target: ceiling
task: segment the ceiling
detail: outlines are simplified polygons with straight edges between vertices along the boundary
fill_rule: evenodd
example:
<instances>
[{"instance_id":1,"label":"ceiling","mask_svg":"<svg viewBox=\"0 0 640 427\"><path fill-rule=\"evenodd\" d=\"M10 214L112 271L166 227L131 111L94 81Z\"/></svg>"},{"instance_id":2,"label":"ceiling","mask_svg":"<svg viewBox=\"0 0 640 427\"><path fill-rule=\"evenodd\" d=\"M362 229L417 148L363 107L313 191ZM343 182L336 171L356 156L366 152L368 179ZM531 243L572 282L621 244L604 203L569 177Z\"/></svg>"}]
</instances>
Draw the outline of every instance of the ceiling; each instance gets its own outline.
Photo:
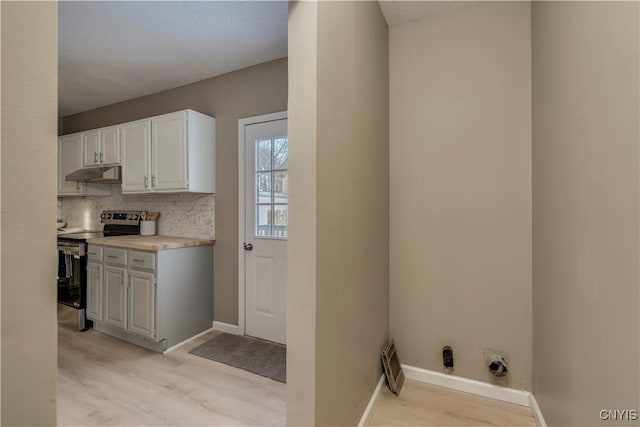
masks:
<instances>
[{"instance_id":1,"label":"ceiling","mask_svg":"<svg viewBox=\"0 0 640 427\"><path fill-rule=\"evenodd\" d=\"M287 1L59 1L59 113L61 117L187 84L239 69L287 56ZM423 19L428 16L471 4L474 2L451 1L380 1L380 7L390 27Z\"/></svg>"},{"instance_id":2,"label":"ceiling","mask_svg":"<svg viewBox=\"0 0 640 427\"><path fill-rule=\"evenodd\" d=\"M155 1L60 1L59 6L59 116L65 116L190 83L242 68L287 56L287 1L232 2L226 1L193 1L177 2Z\"/></svg>"},{"instance_id":3,"label":"ceiling","mask_svg":"<svg viewBox=\"0 0 640 427\"><path fill-rule=\"evenodd\" d=\"M448 1L379 1L382 12L387 22L390 27L400 25L405 23L418 21L427 17L427 16L445 13L447 11L476 3L472 1L462 1L450 0Z\"/></svg>"}]
</instances>

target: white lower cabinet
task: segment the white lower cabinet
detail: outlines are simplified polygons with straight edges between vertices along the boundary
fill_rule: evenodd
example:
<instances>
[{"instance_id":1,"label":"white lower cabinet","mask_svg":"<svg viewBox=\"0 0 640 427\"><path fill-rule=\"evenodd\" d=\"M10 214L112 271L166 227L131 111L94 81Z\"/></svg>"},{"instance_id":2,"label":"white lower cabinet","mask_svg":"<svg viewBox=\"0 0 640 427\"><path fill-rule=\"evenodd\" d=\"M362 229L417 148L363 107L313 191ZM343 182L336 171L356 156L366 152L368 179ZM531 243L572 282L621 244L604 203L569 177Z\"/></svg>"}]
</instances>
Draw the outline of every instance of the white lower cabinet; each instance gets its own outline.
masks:
<instances>
[{"instance_id":1,"label":"white lower cabinet","mask_svg":"<svg viewBox=\"0 0 640 427\"><path fill-rule=\"evenodd\" d=\"M127 292L127 272L126 268L108 265L104 265L104 322L110 325L126 329L127 325L127 321L126 316L127 312L126 307L127 300L126 296Z\"/></svg>"},{"instance_id":2,"label":"white lower cabinet","mask_svg":"<svg viewBox=\"0 0 640 427\"><path fill-rule=\"evenodd\" d=\"M155 313L156 309L155 298L156 277L154 271L144 271L131 266L127 267L127 259L141 259L144 255L135 255L139 251L128 251L124 249L108 247L101 248L90 245L89 253L104 253L104 263L89 262L87 268L88 284L87 288L88 294L87 314L88 318L123 330L129 333L133 333L146 337L155 338ZM155 253L142 253L148 257L152 256L155 260Z\"/></svg>"},{"instance_id":3,"label":"white lower cabinet","mask_svg":"<svg viewBox=\"0 0 640 427\"><path fill-rule=\"evenodd\" d=\"M87 265L87 295L86 314L89 319L97 321L103 321L102 312L103 301L102 294L103 296L102 273L103 267L102 263L89 262Z\"/></svg>"},{"instance_id":4,"label":"white lower cabinet","mask_svg":"<svg viewBox=\"0 0 640 427\"><path fill-rule=\"evenodd\" d=\"M94 329L155 351L163 351L211 328L213 317L213 245L207 245L156 251L146 251L89 244L89 261L87 265L87 317L94 321Z\"/></svg>"},{"instance_id":5,"label":"white lower cabinet","mask_svg":"<svg viewBox=\"0 0 640 427\"><path fill-rule=\"evenodd\" d=\"M129 277L128 308L128 331L134 333L151 338L155 338L155 275L149 272L130 270Z\"/></svg>"}]
</instances>

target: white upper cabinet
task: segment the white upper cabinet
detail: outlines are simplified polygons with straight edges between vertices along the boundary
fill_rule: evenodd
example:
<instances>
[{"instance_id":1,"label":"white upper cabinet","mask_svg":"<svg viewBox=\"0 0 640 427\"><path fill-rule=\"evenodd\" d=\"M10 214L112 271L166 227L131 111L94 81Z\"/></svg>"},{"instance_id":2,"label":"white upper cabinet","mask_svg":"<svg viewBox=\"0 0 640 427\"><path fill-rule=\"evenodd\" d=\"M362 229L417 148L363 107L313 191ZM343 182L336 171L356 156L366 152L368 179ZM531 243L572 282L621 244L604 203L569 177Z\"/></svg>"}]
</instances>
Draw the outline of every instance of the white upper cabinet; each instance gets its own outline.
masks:
<instances>
[{"instance_id":1,"label":"white upper cabinet","mask_svg":"<svg viewBox=\"0 0 640 427\"><path fill-rule=\"evenodd\" d=\"M120 154L120 142L118 125L105 128L92 130L82 133L83 145L83 167L118 165L121 163Z\"/></svg>"},{"instance_id":2,"label":"white upper cabinet","mask_svg":"<svg viewBox=\"0 0 640 427\"><path fill-rule=\"evenodd\" d=\"M97 166L101 163L99 162L100 142L100 130L91 130L93 131L86 132L82 134L83 146L83 167L93 166Z\"/></svg>"},{"instance_id":3,"label":"white upper cabinet","mask_svg":"<svg viewBox=\"0 0 640 427\"><path fill-rule=\"evenodd\" d=\"M103 184L86 183L77 181L67 181L65 176L83 167L83 162L86 158L84 148L86 140L84 137L90 132L86 133L79 133L61 136L58 142L58 196L72 196L93 195L106 196L111 195L111 185ZM88 139L93 142L93 137ZM89 156L90 159L94 158Z\"/></svg>"},{"instance_id":4,"label":"white upper cabinet","mask_svg":"<svg viewBox=\"0 0 640 427\"><path fill-rule=\"evenodd\" d=\"M152 169L151 184L153 190L174 190L183 191L188 189L187 162L187 112L180 112L161 116L152 119Z\"/></svg>"},{"instance_id":5,"label":"white upper cabinet","mask_svg":"<svg viewBox=\"0 0 640 427\"><path fill-rule=\"evenodd\" d=\"M59 148L59 176L58 189L59 195L83 195L87 194L110 195L110 185L68 182L63 177L79 168L122 165L122 193L146 193L153 192L178 193L183 192L206 193L215 193L215 119L192 110L183 110L178 112L166 114L123 124L60 137Z\"/></svg>"},{"instance_id":6,"label":"white upper cabinet","mask_svg":"<svg viewBox=\"0 0 640 427\"><path fill-rule=\"evenodd\" d=\"M125 124L120 126L121 139L122 145L122 193L137 193L150 191L151 159L151 119L147 119Z\"/></svg>"},{"instance_id":7,"label":"white upper cabinet","mask_svg":"<svg viewBox=\"0 0 640 427\"><path fill-rule=\"evenodd\" d=\"M101 136L101 145L100 158L101 164L105 166L110 165L117 165L121 164L121 148L119 126L114 126L106 128L100 130Z\"/></svg>"},{"instance_id":8,"label":"white upper cabinet","mask_svg":"<svg viewBox=\"0 0 640 427\"><path fill-rule=\"evenodd\" d=\"M190 110L179 111L119 126L121 130L123 178L122 189L123 193L166 192L171 193L184 192L215 193L215 121L212 117Z\"/></svg>"},{"instance_id":9,"label":"white upper cabinet","mask_svg":"<svg viewBox=\"0 0 640 427\"><path fill-rule=\"evenodd\" d=\"M59 138L58 147L58 195L80 195L84 193L84 183L75 181L66 181L65 176L82 167L82 133L66 135Z\"/></svg>"}]
</instances>

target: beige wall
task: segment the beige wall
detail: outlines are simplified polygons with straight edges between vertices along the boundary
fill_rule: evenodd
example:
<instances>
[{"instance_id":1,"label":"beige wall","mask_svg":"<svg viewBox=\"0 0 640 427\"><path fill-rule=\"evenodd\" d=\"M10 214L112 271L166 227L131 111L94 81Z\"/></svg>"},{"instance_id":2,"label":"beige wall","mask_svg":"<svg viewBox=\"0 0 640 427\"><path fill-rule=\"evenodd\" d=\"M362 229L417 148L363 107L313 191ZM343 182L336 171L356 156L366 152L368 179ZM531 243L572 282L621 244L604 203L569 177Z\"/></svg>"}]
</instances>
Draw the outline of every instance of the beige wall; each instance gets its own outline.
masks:
<instances>
[{"instance_id":1,"label":"beige wall","mask_svg":"<svg viewBox=\"0 0 640 427\"><path fill-rule=\"evenodd\" d=\"M57 264L54 227L51 220L56 214L57 46L57 4L53 2L26 3L22 2L2 2L1 7L1 140L1 266L1 389L2 425L56 425L57 330L56 325L56 288L54 283Z\"/></svg>"},{"instance_id":2,"label":"beige wall","mask_svg":"<svg viewBox=\"0 0 640 427\"><path fill-rule=\"evenodd\" d=\"M289 78L288 122L289 152L289 202L288 276L287 303L287 424L291 426L310 426L315 424L316 368L316 269L317 213L316 192L317 109L317 2L289 2L288 32Z\"/></svg>"},{"instance_id":3,"label":"beige wall","mask_svg":"<svg viewBox=\"0 0 640 427\"><path fill-rule=\"evenodd\" d=\"M497 2L464 7L390 29L390 182L391 188L390 329L403 363L437 371L442 371L442 347L449 344L454 348L455 375L486 381L490 379L483 355L484 347L508 352L511 368L509 387L531 389L531 208L530 8L527 2Z\"/></svg>"},{"instance_id":4,"label":"beige wall","mask_svg":"<svg viewBox=\"0 0 640 427\"><path fill-rule=\"evenodd\" d=\"M188 85L66 117L63 122L64 134L120 123L187 108L216 117L216 170L215 227L216 243L214 253L214 320L238 325L238 119L287 110L287 59L282 59L247 68Z\"/></svg>"},{"instance_id":5,"label":"beige wall","mask_svg":"<svg viewBox=\"0 0 640 427\"><path fill-rule=\"evenodd\" d=\"M317 252L316 373L317 377L316 420L318 425L356 425L381 374L379 354L388 339L389 321L389 88L388 29L377 2L320 2L318 6L318 72L317 161Z\"/></svg>"},{"instance_id":6,"label":"beige wall","mask_svg":"<svg viewBox=\"0 0 640 427\"><path fill-rule=\"evenodd\" d=\"M290 81L291 215L289 257L289 308L288 363L294 364L295 369L289 369L288 400L288 425L357 425L381 374L379 354L388 338L388 63L387 27L377 2L320 2L316 4L295 3L290 9L289 34ZM314 386L303 388L297 376L309 374L301 371L305 364L312 369L315 360ZM301 351L315 337L315 352ZM315 397L314 405L305 404L301 411L298 404ZM303 301L313 305L296 309L292 306ZM304 62L315 55L316 61Z\"/></svg>"},{"instance_id":7,"label":"beige wall","mask_svg":"<svg viewBox=\"0 0 640 427\"><path fill-rule=\"evenodd\" d=\"M579 426L625 424L599 420L600 409L639 409L639 248L639 116L639 4L635 2L536 2L532 7L533 71L533 126L534 278L533 287L534 391L548 424Z\"/></svg>"}]
</instances>

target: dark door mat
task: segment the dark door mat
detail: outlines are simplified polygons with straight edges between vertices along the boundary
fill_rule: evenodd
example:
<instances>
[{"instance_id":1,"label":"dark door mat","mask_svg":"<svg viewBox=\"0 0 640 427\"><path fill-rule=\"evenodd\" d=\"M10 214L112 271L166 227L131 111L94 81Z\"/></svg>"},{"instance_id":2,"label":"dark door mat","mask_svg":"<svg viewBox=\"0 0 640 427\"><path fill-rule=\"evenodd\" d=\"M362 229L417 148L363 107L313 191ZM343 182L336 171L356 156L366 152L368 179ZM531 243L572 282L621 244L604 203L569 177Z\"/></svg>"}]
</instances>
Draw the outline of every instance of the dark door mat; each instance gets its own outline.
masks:
<instances>
[{"instance_id":1,"label":"dark door mat","mask_svg":"<svg viewBox=\"0 0 640 427\"><path fill-rule=\"evenodd\" d=\"M222 363L248 371L286 384L286 347L282 345L244 336L221 333L212 339L191 350L189 353Z\"/></svg>"}]
</instances>

